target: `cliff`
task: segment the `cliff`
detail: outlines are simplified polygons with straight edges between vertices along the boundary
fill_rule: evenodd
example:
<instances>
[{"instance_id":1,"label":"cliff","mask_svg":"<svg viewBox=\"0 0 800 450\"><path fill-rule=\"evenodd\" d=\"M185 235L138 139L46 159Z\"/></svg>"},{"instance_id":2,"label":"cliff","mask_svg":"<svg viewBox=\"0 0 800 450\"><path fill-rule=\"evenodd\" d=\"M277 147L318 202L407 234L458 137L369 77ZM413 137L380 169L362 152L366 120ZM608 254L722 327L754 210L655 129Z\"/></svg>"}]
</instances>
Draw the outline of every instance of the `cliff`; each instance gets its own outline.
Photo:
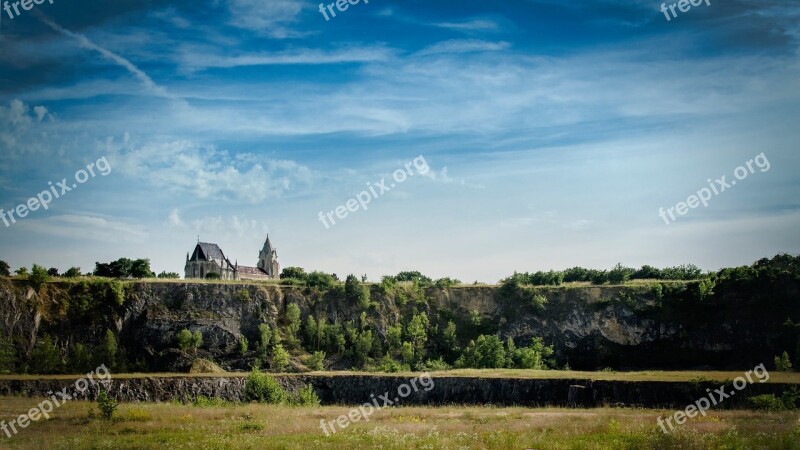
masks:
<instances>
[{"instance_id":1,"label":"cliff","mask_svg":"<svg viewBox=\"0 0 800 450\"><path fill-rule=\"evenodd\" d=\"M430 319L428 350L437 351L437 338L450 320L456 325L460 348L480 334L495 334L520 344L538 336L554 348L556 364L576 369L689 368L746 368L771 361L773 356L787 349L792 353L799 334L800 306L797 280L773 284L764 293L729 285L718 285L714 294L702 296L697 282L643 283L620 286L567 286L528 288L523 291L491 286L440 288L403 287L390 292L379 285L370 285L371 304L367 309L350 302L340 289L321 291L304 287L263 284L164 282L127 282L92 280L51 282L36 290L25 282L0 279L0 332L12 340L18 362L31 360L34 347L47 335L65 360L71 358L77 343L93 350L96 358L108 329L118 338L120 359L128 365L119 369L147 371L186 371L196 356L213 360L227 370L249 370L258 355L241 351L241 339L258 342L261 323L284 331L287 304L298 305L303 323L308 315L326 319L329 324L359 323L375 332L377 345L386 341L389 326L407 322L413 314L424 312ZM176 335L183 329L202 332L203 343L195 356L177 350ZM329 354L328 367L347 369L353 367L353 359ZM301 371L304 349L293 348L293 366ZM533 296L545 297L544 306L531 301ZM383 350L372 348L376 356Z\"/></svg>"}]
</instances>

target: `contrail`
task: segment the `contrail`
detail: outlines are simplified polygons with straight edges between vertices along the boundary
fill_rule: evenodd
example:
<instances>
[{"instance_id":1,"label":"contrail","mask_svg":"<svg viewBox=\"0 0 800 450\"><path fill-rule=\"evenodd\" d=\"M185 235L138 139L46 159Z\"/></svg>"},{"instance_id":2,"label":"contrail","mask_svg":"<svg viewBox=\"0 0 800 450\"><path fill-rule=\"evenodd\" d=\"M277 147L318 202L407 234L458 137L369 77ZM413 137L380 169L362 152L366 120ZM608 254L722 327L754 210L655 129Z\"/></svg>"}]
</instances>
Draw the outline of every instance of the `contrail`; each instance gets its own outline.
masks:
<instances>
[{"instance_id":1,"label":"contrail","mask_svg":"<svg viewBox=\"0 0 800 450\"><path fill-rule=\"evenodd\" d=\"M136 77L149 90L157 96L173 99L177 99L173 95L168 93L166 89L156 83L145 73L128 60L94 43L84 35L72 32L64 28L45 17L39 17L41 21L54 30L67 36L76 39L82 47L96 51L120 65L124 67Z\"/></svg>"}]
</instances>

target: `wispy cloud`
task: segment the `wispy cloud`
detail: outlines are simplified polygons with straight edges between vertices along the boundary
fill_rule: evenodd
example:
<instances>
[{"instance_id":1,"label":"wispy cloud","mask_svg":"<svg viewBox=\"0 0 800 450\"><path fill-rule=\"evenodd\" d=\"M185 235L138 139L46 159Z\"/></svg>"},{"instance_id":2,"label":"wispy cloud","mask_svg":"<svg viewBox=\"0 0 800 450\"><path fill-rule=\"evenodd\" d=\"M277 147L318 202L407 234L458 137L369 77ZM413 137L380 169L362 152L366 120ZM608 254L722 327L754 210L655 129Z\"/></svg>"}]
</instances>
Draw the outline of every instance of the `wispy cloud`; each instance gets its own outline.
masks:
<instances>
[{"instance_id":1,"label":"wispy cloud","mask_svg":"<svg viewBox=\"0 0 800 450\"><path fill-rule=\"evenodd\" d=\"M146 89L155 95L167 98L175 98L169 94L165 88L155 83L153 79L128 60L96 44L82 34L72 32L62 27L46 17L40 17L40 20L54 30L76 40L84 48L96 51L126 69L139 80Z\"/></svg>"},{"instance_id":2,"label":"wispy cloud","mask_svg":"<svg viewBox=\"0 0 800 450\"><path fill-rule=\"evenodd\" d=\"M469 32L490 31L498 31L500 28L499 24L494 21L486 19L472 19L474 20L469 20L454 22L442 22L434 23L433 25L438 27L452 30Z\"/></svg>"}]
</instances>

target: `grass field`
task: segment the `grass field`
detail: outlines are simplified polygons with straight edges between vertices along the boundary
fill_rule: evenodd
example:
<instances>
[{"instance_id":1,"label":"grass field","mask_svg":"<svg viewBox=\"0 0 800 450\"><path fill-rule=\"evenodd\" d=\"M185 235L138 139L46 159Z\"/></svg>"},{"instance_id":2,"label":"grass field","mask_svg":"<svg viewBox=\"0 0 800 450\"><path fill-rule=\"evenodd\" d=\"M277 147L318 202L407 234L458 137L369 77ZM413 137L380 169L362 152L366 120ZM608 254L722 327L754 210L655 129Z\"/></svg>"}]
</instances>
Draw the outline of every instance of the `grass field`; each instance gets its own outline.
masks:
<instances>
[{"instance_id":1,"label":"grass field","mask_svg":"<svg viewBox=\"0 0 800 450\"><path fill-rule=\"evenodd\" d=\"M618 408L595 409L460 407L413 407L387 408L374 413L368 422L360 421L327 437L320 428L320 420L330 421L347 414L350 408L341 406L312 408L252 404L204 407L166 403L124 404L119 407L113 421L88 418L89 402L70 402L57 409L50 420L35 422L11 438L0 433L0 448L25 449L318 449L332 448L367 449L459 449L464 448L495 449L545 449L672 448L697 449L735 448L800 449L800 412L762 413L746 411L710 411L707 417L692 419L672 433L664 434L656 423L656 417L669 415L673 411ZM0 418L9 420L36 405L36 398L0 397Z\"/></svg>"},{"instance_id":2,"label":"grass field","mask_svg":"<svg viewBox=\"0 0 800 450\"><path fill-rule=\"evenodd\" d=\"M496 378L551 379L603 380L634 381L656 381L681 382L702 380L713 381L721 381L732 380L744 374L748 370L736 371L646 371L632 372L598 371L584 372L578 371L509 369L459 369L446 371L430 372L432 377L473 377ZM179 373L117 374L112 375L113 379L122 379L156 377L245 377L249 374L245 372L229 372L227 373L192 374ZM310 372L302 375L347 376L357 375L378 376L387 376L411 378L420 374L403 372L395 373L347 372ZM0 375L0 380L22 380L55 379L74 380L84 375ZM782 372L772 371L767 382L800 384L800 372ZM299 374L281 374L290 376Z\"/></svg>"}]
</instances>

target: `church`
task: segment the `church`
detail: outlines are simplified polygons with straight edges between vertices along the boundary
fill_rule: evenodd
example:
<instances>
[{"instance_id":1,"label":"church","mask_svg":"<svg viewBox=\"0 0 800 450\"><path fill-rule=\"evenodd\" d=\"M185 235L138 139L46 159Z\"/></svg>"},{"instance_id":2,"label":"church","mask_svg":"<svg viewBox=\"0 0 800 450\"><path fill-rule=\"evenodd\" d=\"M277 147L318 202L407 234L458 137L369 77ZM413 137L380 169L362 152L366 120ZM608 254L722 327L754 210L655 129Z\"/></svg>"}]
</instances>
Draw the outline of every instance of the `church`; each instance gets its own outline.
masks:
<instances>
[{"instance_id":1,"label":"church","mask_svg":"<svg viewBox=\"0 0 800 450\"><path fill-rule=\"evenodd\" d=\"M217 244L198 242L193 252L187 253L185 269L185 279L205 279L211 274L217 274L221 280L272 280L279 279L280 267L277 258L277 251L273 248L268 235L258 257L257 267L240 266L237 262L232 264Z\"/></svg>"}]
</instances>

